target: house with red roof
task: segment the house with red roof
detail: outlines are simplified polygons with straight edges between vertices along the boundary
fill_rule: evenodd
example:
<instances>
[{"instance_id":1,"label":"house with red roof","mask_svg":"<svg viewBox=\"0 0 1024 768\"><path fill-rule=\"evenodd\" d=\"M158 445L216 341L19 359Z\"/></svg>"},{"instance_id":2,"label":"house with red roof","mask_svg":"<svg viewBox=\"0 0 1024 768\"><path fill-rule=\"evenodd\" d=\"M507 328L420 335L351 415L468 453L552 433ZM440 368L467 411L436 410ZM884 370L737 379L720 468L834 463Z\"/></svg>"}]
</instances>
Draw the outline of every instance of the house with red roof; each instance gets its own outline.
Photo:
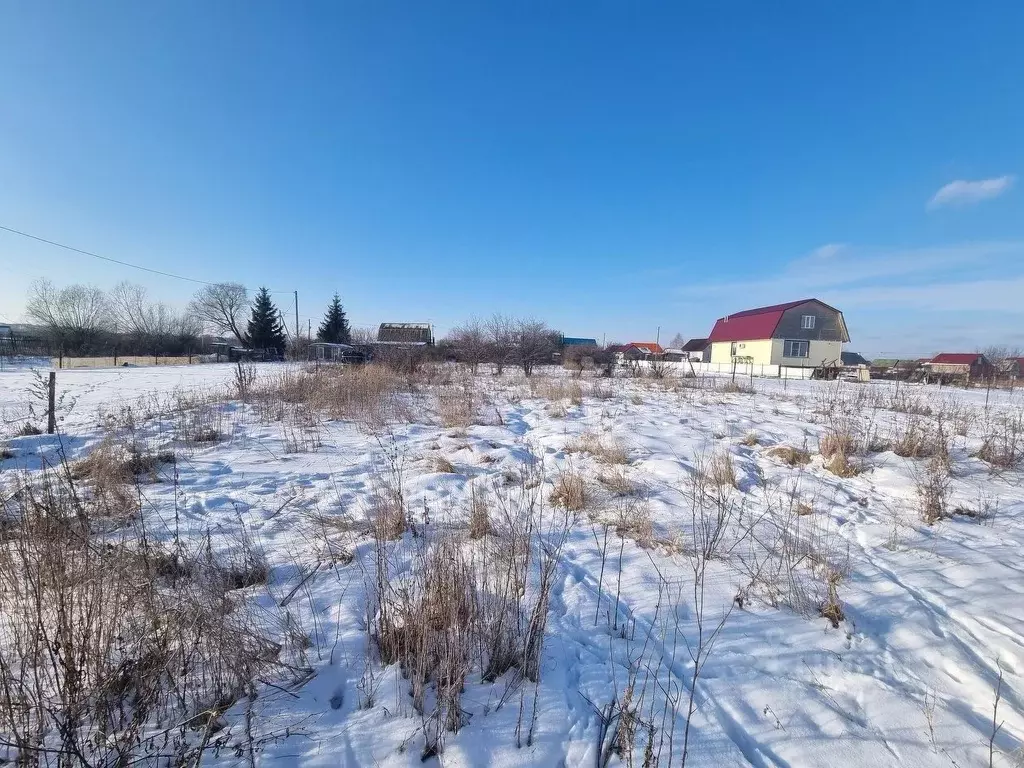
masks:
<instances>
[{"instance_id":1,"label":"house with red roof","mask_svg":"<svg viewBox=\"0 0 1024 768\"><path fill-rule=\"evenodd\" d=\"M665 350L658 343L652 342L631 342L623 346L617 354L623 360L631 361L655 359L659 358L663 355Z\"/></svg>"},{"instance_id":2,"label":"house with red roof","mask_svg":"<svg viewBox=\"0 0 1024 768\"><path fill-rule=\"evenodd\" d=\"M990 377L994 371L994 367L984 354L976 352L974 353L940 353L927 362L925 366L931 374L948 377L962 377L970 379L982 379Z\"/></svg>"},{"instance_id":3,"label":"house with red roof","mask_svg":"<svg viewBox=\"0 0 1024 768\"><path fill-rule=\"evenodd\" d=\"M820 300L812 298L737 312L718 319L709 337L712 363L751 363L757 365L779 365L791 367L816 367L822 365L841 365L842 346L850 340L842 312Z\"/></svg>"}]
</instances>

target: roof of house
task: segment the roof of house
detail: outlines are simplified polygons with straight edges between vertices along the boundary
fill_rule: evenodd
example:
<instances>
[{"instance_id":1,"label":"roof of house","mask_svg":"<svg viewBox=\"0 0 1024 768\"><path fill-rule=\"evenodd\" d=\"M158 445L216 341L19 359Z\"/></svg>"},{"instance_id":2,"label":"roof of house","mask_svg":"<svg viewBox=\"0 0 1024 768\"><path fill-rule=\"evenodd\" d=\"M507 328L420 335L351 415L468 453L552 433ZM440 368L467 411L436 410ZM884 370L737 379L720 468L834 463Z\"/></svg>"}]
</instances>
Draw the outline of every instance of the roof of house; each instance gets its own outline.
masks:
<instances>
[{"instance_id":1,"label":"roof of house","mask_svg":"<svg viewBox=\"0 0 1024 768\"><path fill-rule=\"evenodd\" d=\"M707 348L709 342L709 338L694 338L686 342L681 349L682 352L700 352Z\"/></svg>"},{"instance_id":2,"label":"roof of house","mask_svg":"<svg viewBox=\"0 0 1024 768\"><path fill-rule=\"evenodd\" d=\"M984 356L980 353L940 353L927 362L934 364L971 365L980 360L985 360Z\"/></svg>"},{"instance_id":3,"label":"roof of house","mask_svg":"<svg viewBox=\"0 0 1024 768\"><path fill-rule=\"evenodd\" d=\"M841 352L841 361L843 366L871 365L868 360L858 353L852 352Z\"/></svg>"},{"instance_id":4,"label":"roof of house","mask_svg":"<svg viewBox=\"0 0 1024 768\"><path fill-rule=\"evenodd\" d=\"M416 344L432 344L432 335L430 323L381 323L379 327L377 341L381 343Z\"/></svg>"},{"instance_id":5,"label":"roof of house","mask_svg":"<svg viewBox=\"0 0 1024 768\"><path fill-rule=\"evenodd\" d=\"M636 348L647 354L661 354L665 351L658 343L650 342L631 342L623 349L632 347Z\"/></svg>"},{"instance_id":6,"label":"roof of house","mask_svg":"<svg viewBox=\"0 0 1024 768\"><path fill-rule=\"evenodd\" d=\"M810 302L816 302L834 311L839 311L817 299L810 298L797 301L757 308L734 313L717 320L709 338L709 342L724 342L771 339L786 311Z\"/></svg>"},{"instance_id":7,"label":"roof of house","mask_svg":"<svg viewBox=\"0 0 1024 768\"><path fill-rule=\"evenodd\" d=\"M593 338L577 337L563 337L562 342L564 346L597 346L597 340Z\"/></svg>"}]
</instances>

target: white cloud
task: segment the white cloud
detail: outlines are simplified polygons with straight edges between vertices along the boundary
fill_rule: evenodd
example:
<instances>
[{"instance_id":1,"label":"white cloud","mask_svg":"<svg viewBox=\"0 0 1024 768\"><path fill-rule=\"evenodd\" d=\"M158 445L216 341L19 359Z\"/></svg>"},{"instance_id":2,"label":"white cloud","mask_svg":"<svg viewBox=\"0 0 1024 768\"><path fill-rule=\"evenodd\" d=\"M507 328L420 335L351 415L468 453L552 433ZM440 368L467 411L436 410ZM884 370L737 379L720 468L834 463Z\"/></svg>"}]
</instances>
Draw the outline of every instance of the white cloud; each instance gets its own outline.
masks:
<instances>
[{"instance_id":1,"label":"white cloud","mask_svg":"<svg viewBox=\"0 0 1024 768\"><path fill-rule=\"evenodd\" d=\"M821 246L810 253L808 258L815 260L831 260L846 249L846 245L841 243L830 243Z\"/></svg>"},{"instance_id":2,"label":"white cloud","mask_svg":"<svg viewBox=\"0 0 1024 768\"><path fill-rule=\"evenodd\" d=\"M947 205L972 205L988 199L997 197L1010 189L1016 178L1010 174L994 178L974 181L958 180L948 183L937 191L928 203L928 208L933 209Z\"/></svg>"}]
</instances>

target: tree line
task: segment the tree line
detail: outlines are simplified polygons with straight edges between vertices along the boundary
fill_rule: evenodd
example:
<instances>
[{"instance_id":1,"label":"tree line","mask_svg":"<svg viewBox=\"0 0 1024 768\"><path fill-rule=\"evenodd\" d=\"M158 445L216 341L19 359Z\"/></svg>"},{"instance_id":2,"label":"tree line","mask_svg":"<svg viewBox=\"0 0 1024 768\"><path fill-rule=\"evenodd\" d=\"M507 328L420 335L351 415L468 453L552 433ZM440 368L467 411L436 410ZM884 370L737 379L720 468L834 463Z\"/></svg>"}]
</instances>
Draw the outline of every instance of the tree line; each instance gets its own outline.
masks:
<instances>
[{"instance_id":1,"label":"tree line","mask_svg":"<svg viewBox=\"0 0 1024 768\"><path fill-rule=\"evenodd\" d=\"M288 343L288 333L281 313L266 288L260 288L250 300L245 287L236 283L206 285L196 292L184 312L150 297L144 286L122 281L109 291L88 285L76 284L60 287L47 279L38 279L31 285L26 304L26 318L41 328L45 338L34 339L36 351L71 355L148 354L171 356L188 354L198 350L205 335L211 334L246 347L284 352ZM352 333L339 296L335 294L318 329L318 340L339 343L351 342Z\"/></svg>"}]
</instances>

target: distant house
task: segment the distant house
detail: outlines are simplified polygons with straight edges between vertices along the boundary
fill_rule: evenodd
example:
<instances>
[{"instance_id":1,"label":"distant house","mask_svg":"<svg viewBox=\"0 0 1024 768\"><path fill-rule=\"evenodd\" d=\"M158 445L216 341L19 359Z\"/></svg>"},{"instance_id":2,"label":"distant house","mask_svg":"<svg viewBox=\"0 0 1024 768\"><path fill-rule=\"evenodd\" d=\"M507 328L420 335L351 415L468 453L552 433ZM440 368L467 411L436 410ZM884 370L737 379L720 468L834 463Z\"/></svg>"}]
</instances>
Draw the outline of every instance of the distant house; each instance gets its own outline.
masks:
<instances>
[{"instance_id":1,"label":"distant house","mask_svg":"<svg viewBox=\"0 0 1024 768\"><path fill-rule=\"evenodd\" d=\"M625 345L617 355L621 355L621 360L630 361L646 360L654 358L660 358L664 353L664 349L658 343L650 342L631 342Z\"/></svg>"},{"instance_id":2,"label":"distant house","mask_svg":"<svg viewBox=\"0 0 1024 768\"><path fill-rule=\"evenodd\" d=\"M577 337L568 337L562 336L562 347L598 347L597 340L593 338Z\"/></svg>"},{"instance_id":3,"label":"distant house","mask_svg":"<svg viewBox=\"0 0 1024 768\"><path fill-rule=\"evenodd\" d=\"M732 314L717 320L709 338L711 349L711 363L728 363L739 361L765 365L781 365L795 367L814 367L824 364L840 364L842 345L850 340L842 312L816 299L807 299L788 303L762 307Z\"/></svg>"},{"instance_id":4,"label":"distant house","mask_svg":"<svg viewBox=\"0 0 1024 768\"><path fill-rule=\"evenodd\" d=\"M683 359L695 362L711 362L711 344L708 338L696 338L688 340L681 349L683 355Z\"/></svg>"},{"instance_id":5,"label":"distant house","mask_svg":"<svg viewBox=\"0 0 1024 768\"><path fill-rule=\"evenodd\" d=\"M982 379L990 377L994 371L994 367L982 353L940 353L924 364L930 374L973 379Z\"/></svg>"},{"instance_id":6,"label":"distant house","mask_svg":"<svg viewBox=\"0 0 1024 768\"><path fill-rule=\"evenodd\" d=\"M16 340L14 334L13 329L10 325L2 324L0 327L0 355L13 355L16 350Z\"/></svg>"},{"instance_id":7,"label":"distant house","mask_svg":"<svg viewBox=\"0 0 1024 768\"><path fill-rule=\"evenodd\" d=\"M841 352L841 364L845 367L870 366L871 364L868 360L858 353L852 352Z\"/></svg>"},{"instance_id":8,"label":"distant house","mask_svg":"<svg viewBox=\"0 0 1024 768\"><path fill-rule=\"evenodd\" d=\"M433 346L434 342L432 327L429 323L381 323L378 330L376 344L383 345L392 345L405 347L428 346Z\"/></svg>"}]
</instances>

